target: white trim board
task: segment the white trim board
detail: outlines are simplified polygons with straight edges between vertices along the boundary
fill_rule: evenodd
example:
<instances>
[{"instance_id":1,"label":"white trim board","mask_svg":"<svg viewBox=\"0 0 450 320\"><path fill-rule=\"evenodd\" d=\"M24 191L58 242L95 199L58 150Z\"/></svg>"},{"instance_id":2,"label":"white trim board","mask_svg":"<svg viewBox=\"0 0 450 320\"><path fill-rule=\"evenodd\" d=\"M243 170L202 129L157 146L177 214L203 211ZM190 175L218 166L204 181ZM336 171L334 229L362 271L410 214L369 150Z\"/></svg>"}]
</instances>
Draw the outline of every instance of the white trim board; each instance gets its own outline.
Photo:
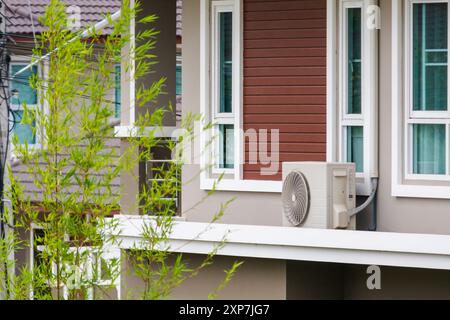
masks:
<instances>
[{"instance_id":1,"label":"white trim board","mask_svg":"<svg viewBox=\"0 0 450 320\"><path fill-rule=\"evenodd\" d=\"M129 138L134 137L136 138L140 136L138 136L138 132L139 128L135 126L116 126L114 129L115 133L115 137L120 138ZM151 130L155 130L155 137L160 138L173 138L174 133L177 128L178 127L146 127L144 131L144 135L146 131L147 132L150 132Z\"/></svg>"},{"instance_id":2,"label":"white trim board","mask_svg":"<svg viewBox=\"0 0 450 320\"><path fill-rule=\"evenodd\" d=\"M181 253L204 254L209 253L226 238L226 245L216 253L220 256L225 256L272 259L365 265L373 265L431 269L450 270L450 236L444 235L429 235L371 232L326 230L242 225L213 224L189 222L175 222L169 242L164 244L172 252ZM144 225L155 221L150 217L134 216L122 216L117 216L120 226L121 249L132 249L142 245L141 231Z\"/></svg>"},{"instance_id":3,"label":"white trim board","mask_svg":"<svg viewBox=\"0 0 450 320\"><path fill-rule=\"evenodd\" d=\"M391 0L392 20L392 28L391 32L392 40L391 48L392 64L391 72L392 90L391 98L392 120L392 146L391 155L392 167L391 184L392 196L397 197L438 199L450 199L450 185L432 186L421 184L421 180L427 182L446 181L448 177L440 177L408 174L407 157L403 156L409 152L407 146L406 129L405 125L408 113L408 109L403 106L406 104L405 83L406 73L407 75L406 65L410 59L406 58L404 52L409 42L405 35L411 34L405 30L409 21L406 16L408 7L406 2L399 0ZM433 119L427 119L428 122L433 122ZM414 3L413 0L408 3Z\"/></svg>"}]
</instances>

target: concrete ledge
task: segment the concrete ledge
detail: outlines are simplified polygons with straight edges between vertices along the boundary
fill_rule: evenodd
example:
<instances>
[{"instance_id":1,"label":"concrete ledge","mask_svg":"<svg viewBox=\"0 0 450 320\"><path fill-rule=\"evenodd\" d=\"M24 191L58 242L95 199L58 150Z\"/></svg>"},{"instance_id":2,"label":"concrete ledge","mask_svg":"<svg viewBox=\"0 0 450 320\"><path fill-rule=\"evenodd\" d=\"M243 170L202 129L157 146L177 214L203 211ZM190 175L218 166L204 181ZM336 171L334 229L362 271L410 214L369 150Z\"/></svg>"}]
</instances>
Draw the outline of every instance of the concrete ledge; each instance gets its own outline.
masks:
<instances>
[{"instance_id":1,"label":"concrete ledge","mask_svg":"<svg viewBox=\"0 0 450 320\"><path fill-rule=\"evenodd\" d=\"M168 247L170 251L180 253L206 254L210 252L226 238L226 245L218 251L218 255L229 256L304 261L387 266L433 269L450 270L450 236L442 235L410 234L371 232L324 230L243 225L208 224L202 223L176 221L168 244L161 244ZM127 249L140 247L142 243L141 231L144 225L155 223L151 217L131 216L121 216L114 218L119 220L120 229L121 249Z\"/></svg>"},{"instance_id":2,"label":"concrete ledge","mask_svg":"<svg viewBox=\"0 0 450 320\"><path fill-rule=\"evenodd\" d=\"M134 126L117 126L113 129L115 129L115 137L120 138L130 138L132 137L137 138L139 137L138 132L138 128ZM146 132L154 130L154 134L156 138L172 138L172 136L177 127L149 127L145 128Z\"/></svg>"}]
</instances>

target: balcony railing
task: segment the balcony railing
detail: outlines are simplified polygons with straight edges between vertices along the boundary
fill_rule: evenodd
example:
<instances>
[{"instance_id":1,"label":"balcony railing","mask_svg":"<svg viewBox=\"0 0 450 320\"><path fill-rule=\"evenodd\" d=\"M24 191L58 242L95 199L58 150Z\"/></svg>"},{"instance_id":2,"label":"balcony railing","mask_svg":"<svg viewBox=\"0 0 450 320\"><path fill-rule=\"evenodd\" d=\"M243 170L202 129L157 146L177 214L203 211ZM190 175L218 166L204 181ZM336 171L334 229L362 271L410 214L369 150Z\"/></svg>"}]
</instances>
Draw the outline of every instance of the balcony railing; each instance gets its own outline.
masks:
<instances>
[{"instance_id":1,"label":"balcony railing","mask_svg":"<svg viewBox=\"0 0 450 320\"><path fill-rule=\"evenodd\" d=\"M141 188L145 187L147 191L153 192L156 198L152 199L154 203L150 206L153 208L146 211L145 214L152 215L157 215L163 213L172 213L178 216L181 212L181 188L180 184L181 176L181 169L175 161L171 159L171 153L162 148L152 152L153 156L152 160L147 161L141 165L140 175L141 179Z\"/></svg>"}]
</instances>

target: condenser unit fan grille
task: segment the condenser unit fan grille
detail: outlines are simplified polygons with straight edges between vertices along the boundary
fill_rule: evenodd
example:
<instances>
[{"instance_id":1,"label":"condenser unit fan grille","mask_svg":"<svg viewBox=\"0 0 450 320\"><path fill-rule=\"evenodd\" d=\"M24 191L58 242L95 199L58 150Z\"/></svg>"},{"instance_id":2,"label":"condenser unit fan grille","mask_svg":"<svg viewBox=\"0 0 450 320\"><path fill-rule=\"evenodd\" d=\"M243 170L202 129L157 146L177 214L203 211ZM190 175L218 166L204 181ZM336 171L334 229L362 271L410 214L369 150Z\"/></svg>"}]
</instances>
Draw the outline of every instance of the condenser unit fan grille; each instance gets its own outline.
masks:
<instances>
[{"instance_id":1,"label":"condenser unit fan grille","mask_svg":"<svg viewBox=\"0 0 450 320\"><path fill-rule=\"evenodd\" d=\"M299 226L303 224L307 217L309 210L310 204L310 200L309 189L307 181L305 177L301 172L297 171L292 171L286 178L283 185L282 198L283 206L283 210L285 215L287 219L291 224L295 226Z\"/></svg>"}]
</instances>

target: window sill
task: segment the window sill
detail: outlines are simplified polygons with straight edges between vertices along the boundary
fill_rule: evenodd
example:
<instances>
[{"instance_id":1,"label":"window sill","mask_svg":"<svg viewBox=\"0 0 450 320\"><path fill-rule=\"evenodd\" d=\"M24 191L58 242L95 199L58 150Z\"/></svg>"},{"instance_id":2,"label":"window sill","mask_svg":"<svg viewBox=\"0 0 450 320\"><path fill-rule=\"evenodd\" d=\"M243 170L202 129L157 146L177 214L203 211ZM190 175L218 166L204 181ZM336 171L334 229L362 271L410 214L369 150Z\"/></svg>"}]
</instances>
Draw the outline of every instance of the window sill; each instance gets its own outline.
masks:
<instances>
[{"instance_id":1,"label":"window sill","mask_svg":"<svg viewBox=\"0 0 450 320\"><path fill-rule=\"evenodd\" d=\"M138 132L138 127L132 126L117 126L113 129L115 129L115 137L120 138L137 138L139 137ZM172 138L174 131L178 128L174 127L148 127L146 128L146 132L148 132L152 130L154 130L154 136L157 138Z\"/></svg>"},{"instance_id":2,"label":"window sill","mask_svg":"<svg viewBox=\"0 0 450 320\"><path fill-rule=\"evenodd\" d=\"M392 187L392 196L402 198L412 198L435 199L450 199L450 186L435 186L415 185L393 184Z\"/></svg>"},{"instance_id":3,"label":"window sill","mask_svg":"<svg viewBox=\"0 0 450 320\"><path fill-rule=\"evenodd\" d=\"M253 180L238 180L224 179L218 182L214 179L201 179L200 188L201 190L210 191L214 189L217 191L241 192L262 193L281 193L282 191L283 181ZM357 182L356 187L357 191L357 195L362 196L369 196L372 191L371 183Z\"/></svg>"},{"instance_id":4,"label":"window sill","mask_svg":"<svg viewBox=\"0 0 450 320\"><path fill-rule=\"evenodd\" d=\"M213 190L220 191L239 192L268 193L282 193L282 181L268 181L246 180L223 180L219 181L212 179L201 179L200 186L201 190L209 191Z\"/></svg>"}]
</instances>

